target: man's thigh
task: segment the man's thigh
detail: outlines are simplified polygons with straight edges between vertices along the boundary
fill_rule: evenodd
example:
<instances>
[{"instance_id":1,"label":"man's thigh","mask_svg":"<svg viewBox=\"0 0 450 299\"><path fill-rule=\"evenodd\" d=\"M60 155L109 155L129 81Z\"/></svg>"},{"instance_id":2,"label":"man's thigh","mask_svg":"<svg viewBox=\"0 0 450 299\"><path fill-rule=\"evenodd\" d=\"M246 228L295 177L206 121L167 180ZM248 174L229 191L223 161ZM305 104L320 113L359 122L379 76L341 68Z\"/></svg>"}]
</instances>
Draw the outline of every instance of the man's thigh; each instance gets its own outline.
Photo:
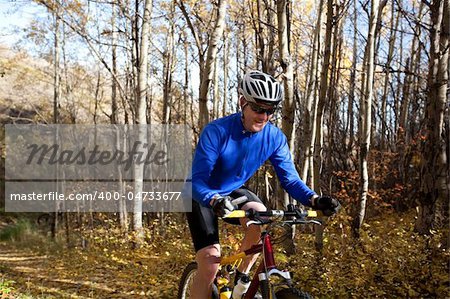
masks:
<instances>
[{"instance_id":1,"label":"man's thigh","mask_svg":"<svg viewBox=\"0 0 450 299\"><path fill-rule=\"evenodd\" d=\"M238 209L247 210L251 208L256 209L254 210L262 211L266 210L264 204L260 198L254 193L250 190L244 187L242 187L232 192L229 196L235 199L243 196L247 196L247 200L243 202L238 205ZM225 217L224 221L233 224L237 225L241 224L241 223L240 219L226 219Z\"/></svg>"},{"instance_id":2,"label":"man's thigh","mask_svg":"<svg viewBox=\"0 0 450 299\"><path fill-rule=\"evenodd\" d=\"M192 212L187 213L187 218L190 230L194 245L195 251L197 252L203 248L219 243L218 220L211 208L205 207L201 205L193 199L192 202Z\"/></svg>"}]
</instances>

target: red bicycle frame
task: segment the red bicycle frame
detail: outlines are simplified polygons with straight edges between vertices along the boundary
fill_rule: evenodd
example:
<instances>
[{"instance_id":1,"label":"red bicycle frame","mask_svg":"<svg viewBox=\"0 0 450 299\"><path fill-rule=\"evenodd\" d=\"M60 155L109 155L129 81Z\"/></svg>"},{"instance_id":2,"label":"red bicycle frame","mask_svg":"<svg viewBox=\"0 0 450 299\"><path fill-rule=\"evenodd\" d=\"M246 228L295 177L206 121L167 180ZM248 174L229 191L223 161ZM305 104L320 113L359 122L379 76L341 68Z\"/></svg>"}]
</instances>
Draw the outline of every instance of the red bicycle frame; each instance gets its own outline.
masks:
<instances>
[{"instance_id":1,"label":"red bicycle frame","mask_svg":"<svg viewBox=\"0 0 450 299\"><path fill-rule=\"evenodd\" d=\"M275 262L272 245L271 243L270 236L267 232L263 232L261 238L262 240L262 244L254 245L249 249L244 251L246 255L250 255L262 252L264 253L263 259L259 265L255 274L252 280L248 290L243 299L253 299L257 291L260 284L259 274L264 273L268 270L276 268Z\"/></svg>"}]
</instances>

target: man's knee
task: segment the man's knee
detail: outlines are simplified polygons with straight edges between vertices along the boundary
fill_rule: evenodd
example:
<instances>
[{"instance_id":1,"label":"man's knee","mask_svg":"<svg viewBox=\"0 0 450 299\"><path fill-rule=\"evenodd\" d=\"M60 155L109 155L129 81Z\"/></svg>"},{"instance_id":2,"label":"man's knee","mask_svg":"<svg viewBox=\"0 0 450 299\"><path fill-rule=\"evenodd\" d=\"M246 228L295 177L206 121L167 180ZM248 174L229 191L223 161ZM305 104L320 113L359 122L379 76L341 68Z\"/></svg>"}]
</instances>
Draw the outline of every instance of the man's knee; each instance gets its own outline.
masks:
<instances>
[{"instance_id":1,"label":"man's knee","mask_svg":"<svg viewBox=\"0 0 450 299\"><path fill-rule=\"evenodd\" d=\"M252 209L256 211L266 211L267 209L263 203L257 202L252 201L250 202L245 203L242 207L243 210L247 210Z\"/></svg>"},{"instance_id":2,"label":"man's knee","mask_svg":"<svg viewBox=\"0 0 450 299\"><path fill-rule=\"evenodd\" d=\"M263 204L259 202L248 202L242 206L242 210L247 210L252 209L256 211L262 212L263 211L267 211L267 209L264 204ZM246 223L250 220L246 218L243 219L240 219L241 224L247 232L248 231L260 231L260 229L258 226L252 225L248 227L247 227Z\"/></svg>"},{"instance_id":3,"label":"man's knee","mask_svg":"<svg viewBox=\"0 0 450 299\"><path fill-rule=\"evenodd\" d=\"M220 262L220 244L215 244L206 247L199 250L196 255L196 259L198 266L198 270L197 275L205 282L212 283L216 275Z\"/></svg>"}]
</instances>

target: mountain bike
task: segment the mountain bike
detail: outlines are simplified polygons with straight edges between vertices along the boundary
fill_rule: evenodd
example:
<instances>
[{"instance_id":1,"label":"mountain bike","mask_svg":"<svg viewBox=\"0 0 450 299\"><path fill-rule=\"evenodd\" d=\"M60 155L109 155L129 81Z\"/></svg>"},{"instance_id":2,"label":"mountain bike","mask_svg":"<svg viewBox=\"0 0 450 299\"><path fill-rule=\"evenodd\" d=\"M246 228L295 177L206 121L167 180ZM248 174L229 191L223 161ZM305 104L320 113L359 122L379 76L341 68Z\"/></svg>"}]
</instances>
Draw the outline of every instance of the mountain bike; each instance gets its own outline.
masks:
<instances>
[{"instance_id":1,"label":"mountain bike","mask_svg":"<svg viewBox=\"0 0 450 299\"><path fill-rule=\"evenodd\" d=\"M261 233L260 243L242 252L226 257L222 257L219 268L213 286L211 298L218 299L226 299L231 298L231 293L232 287L230 277L236 270L244 257L258 253L262 253L262 259L251 281L249 288L242 298L247 299L259 298L266 299L307 299L312 298L308 293L298 290L294 286L289 272L277 269L274 255L273 242L271 238L271 233L275 227L284 226L290 226L298 224L307 224L311 223L321 225L316 211L305 210L290 204L286 210L271 210L263 212L258 212L251 209L246 211L242 210L236 210L230 213L226 218L246 218L250 219L246 225L268 225ZM193 279L197 269L197 264L194 261L186 266L181 278L178 291L178 299L198 299L189 297Z\"/></svg>"}]
</instances>

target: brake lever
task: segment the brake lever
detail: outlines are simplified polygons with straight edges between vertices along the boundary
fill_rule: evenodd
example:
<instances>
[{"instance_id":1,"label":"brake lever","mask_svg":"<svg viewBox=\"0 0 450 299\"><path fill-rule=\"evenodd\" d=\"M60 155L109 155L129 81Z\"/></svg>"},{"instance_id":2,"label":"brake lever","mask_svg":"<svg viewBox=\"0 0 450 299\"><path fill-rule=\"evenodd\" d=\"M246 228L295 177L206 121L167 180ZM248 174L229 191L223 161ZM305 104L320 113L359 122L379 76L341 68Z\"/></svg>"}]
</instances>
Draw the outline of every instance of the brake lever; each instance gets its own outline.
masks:
<instances>
[{"instance_id":1,"label":"brake lever","mask_svg":"<svg viewBox=\"0 0 450 299\"><path fill-rule=\"evenodd\" d=\"M302 220L294 219L296 220L285 221L284 223L291 225L294 224L313 224L322 225L322 222L321 222L317 220Z\"/></svg>"},{"instance_id":2,"label":"brake lever","mask_svg":"<svg viewBox=\"0 0 450 299\"><path fill-rule=\"evenodd\" d=\"M258 217L256 220L251 220L246 223L246 225L247 227L253 224L258 225L263 225L268 224L272 222L271 220L264 220Z\"/></svg>"},{"instance_id":3,"label":"brake lever","mask_svg":"<svg viewBox=\"0 0 450 299\"><path fill-rule=\"evenodd\" d=\"M248 227L251 225L255 224L256 225L262 225L263 223L259 221L257 221L251 220L247 222L246 225Z\"/></svg>"},{"instance_id":4,"label":"brake lever","mask_svg":"<svg viewBox=\"0 0 450 299\"><path fill-rule=\"evenodd\" d=\"M291 223L289 224L311 224L311 223L313 224L322 225L322 222L321 222L317 220L294 220L289 222Z\"/></svg>"}]
</instances>

